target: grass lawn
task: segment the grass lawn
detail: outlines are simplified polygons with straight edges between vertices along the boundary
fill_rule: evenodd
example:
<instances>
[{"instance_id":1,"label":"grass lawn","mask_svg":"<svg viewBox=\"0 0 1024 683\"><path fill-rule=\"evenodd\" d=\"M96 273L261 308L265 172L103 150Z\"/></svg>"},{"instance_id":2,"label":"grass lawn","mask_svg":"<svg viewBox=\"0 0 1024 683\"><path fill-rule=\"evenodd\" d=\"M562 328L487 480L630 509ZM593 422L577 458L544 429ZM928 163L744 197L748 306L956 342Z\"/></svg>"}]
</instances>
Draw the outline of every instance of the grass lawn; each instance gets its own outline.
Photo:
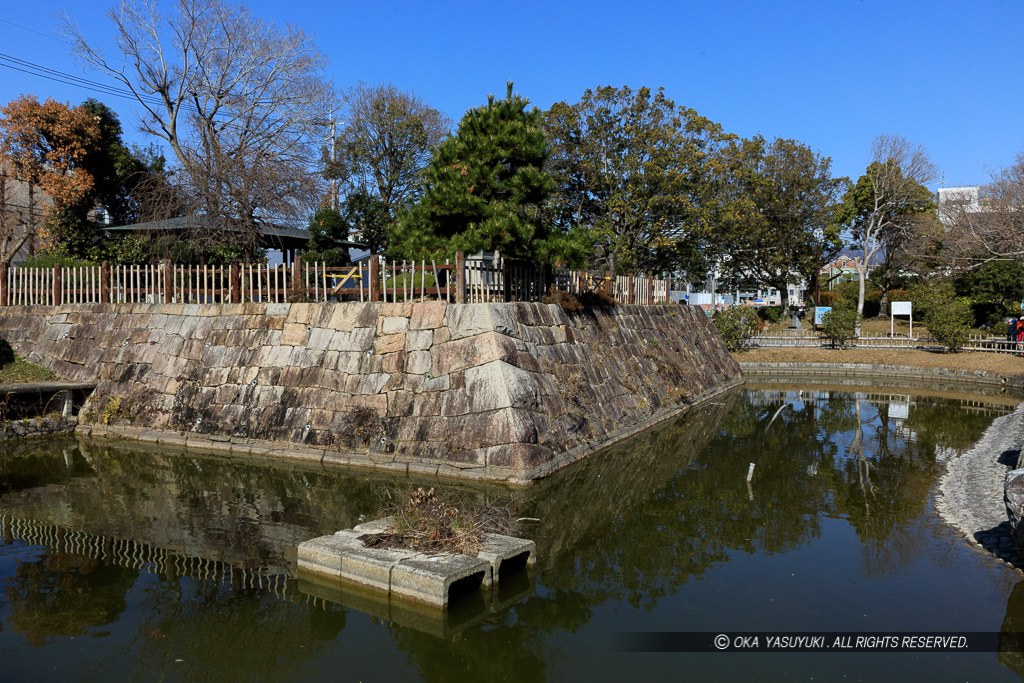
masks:
<instances>
[{"instance_id":1,"label":"grass lawn","mask_svg":"<svg viewBox=\"0 0 1024 683\"><path fill-rule=\"evenodd\" d=\"M49 370L30 363L20 356L15 355L14 360L0 366L0 384L10 384L49 381L57 379L57 375Z\"/></svg>"},{"instance_id":2,"label":"grass lawn","mask_svg":"<svg viewBox=\"0 0 1024 683\"><path fill-rule=\"evenodd\" d=\"M770 348L760 348L733 353L738 362L765 363L797 362L810 363L859 363L875 365L890 365L974 371L978 370L1004 376L1019 375L1024 376L1024 357L1007 354L964 352L954 354L919 350L877 349Z\"/></svg>"}]
</instances>

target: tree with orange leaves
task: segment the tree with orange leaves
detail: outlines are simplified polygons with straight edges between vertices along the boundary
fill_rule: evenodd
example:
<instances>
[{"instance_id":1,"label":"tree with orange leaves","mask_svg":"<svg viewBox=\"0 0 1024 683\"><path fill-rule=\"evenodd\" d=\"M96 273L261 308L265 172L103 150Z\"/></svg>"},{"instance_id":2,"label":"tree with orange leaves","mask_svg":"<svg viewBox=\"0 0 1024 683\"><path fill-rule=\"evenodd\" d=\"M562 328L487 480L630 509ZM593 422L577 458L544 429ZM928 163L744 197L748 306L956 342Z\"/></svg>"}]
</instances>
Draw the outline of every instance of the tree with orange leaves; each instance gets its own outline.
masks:
<instances>
[{"instance_id":1,"label":"tree with orange leaves","mask_svg":"<svg viewBox=\"0 0 1024 683\"><path fill-rule=\"evenodd\" d=\"M0 109L0 173L5 174L4 182L12 180L26 184L26 205L12 208L28 209L27 219L9 222L8 230L20 230L20 235L9 240L7 235L0 235L0 241L9 245L0 256L0 261L10 261L26 241L32 241L37 235L45 240L43 227L49 215L75 203L92 189L94 178L80 164L98 144L100 133L99 122L81 106L74 107L49 99L42 104L33 95L23 95ZM45 210L37 211L39 189L50 199ZM6 192L0 202L8 204ZM5 211L8 207L0 205L0 211Z\"/></svg>"}]
</instances>

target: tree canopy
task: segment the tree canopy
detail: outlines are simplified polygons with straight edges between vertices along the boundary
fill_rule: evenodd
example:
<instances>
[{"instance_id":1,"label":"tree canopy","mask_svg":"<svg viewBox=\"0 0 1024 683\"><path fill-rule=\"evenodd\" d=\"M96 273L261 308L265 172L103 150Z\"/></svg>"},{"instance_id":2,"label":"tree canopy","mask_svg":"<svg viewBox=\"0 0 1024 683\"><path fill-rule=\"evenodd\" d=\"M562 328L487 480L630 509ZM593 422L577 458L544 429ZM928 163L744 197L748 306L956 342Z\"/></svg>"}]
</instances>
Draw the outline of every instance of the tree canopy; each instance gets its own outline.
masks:
<instances>
[{"instance_id":1,"label":"tree canopy","mask_svg":"<svg viewBox=\"0 0 1024 683\"><path fill-rule=\"evenodd\" d=\"M691 109L677 106L662 90L618 88L608 86L586 91L578 103L557 102L545 115L545 129L553 147L548 165L556 186L550 205L553 222L562 230L583 229L595 251L595 265L621 270L652 272L672 269L695 260L697 239L709 233L718 210L716 191L718 152L728 138L720 126Z\"/></svg>"},{"instance_id":2,"label":"tree canopy","mask_svg":"<svg viewBox=\"0 0 1024 683\"><path fill-rule=\"evenodd\" d=\"M509 82L506 97L500 100L490 95L486 105L469 110L460 121L456 134L439 145L424 173L425 191L421 200L402 220L392 235L393 249L403 256L419 259L449 255L456 251L474 253L483 250L496 250L507 258L556 261L564 254L564 239L543 220L541 208L553 189L553 183L543 167L548 155L547 142L541 126L542 113L536 107L528 109L529 101L514 92Z\"/></svg>"},{"instance_id":3,"label":"tree canopy","mask_svg":"<svg viewBox=\"0 0 1024 683\"><path fill-rule=\"evenodd\" d=\"M768 142L762 136L731 142L726 152L725 177L722 183L723 210L716 226L708 240L715 253L730 256L724 266L739 281L770 285L782 292L784 305L788 305L788 284L815 278L821 266L841 249L839 230L832 218L840 193L849 182L844 178L832 178L831 159L816 153L807 146L796 141L780 139Z\"/></svg>"},{"instance_id":4,"label":"tree canopy","mask_svg":"<svg viewBox=\"0 0 1024 683\"><path fill-rule=\"evenodd\" d=\"M18 208L28 208L23 220L11 220L5 206L1 212L5 214L2 241L5 247L2 259L9 262L26 242L34 243L35 238L42 237L44 242L50 239L43 230L44 222L82 201L93 189L96 180L84 162L99 149L101 132L98 119L82 106L74 107L48 99L42 104L33 96L23 95L0 109L0 172L4 176L3 201L6 206L11 195L8 186L13 179L25 183L26 193ZM37 188L50 200L42 210ZM22 201L28 206L20 207Z\"/></svg>"},{"instance_id":5,"label":"tree canopy","mask_svg":"<svg viewBox=\"0 0 1024 683\"><path fill-rule=\"evenodd\" d=\"M875 138L872 144L872 160L865 172L843 196L843 202L836 213L836 222L849 233L851 245L858 251L851 256L859 276L858 314L863 314L865 288L869 267L880 252L894 254L902 249L918 224L915 217L934 210L932 195L925 184L935 179L935 168L924 148L899 136L883 135Z\"/></svg>"}]
</instances>

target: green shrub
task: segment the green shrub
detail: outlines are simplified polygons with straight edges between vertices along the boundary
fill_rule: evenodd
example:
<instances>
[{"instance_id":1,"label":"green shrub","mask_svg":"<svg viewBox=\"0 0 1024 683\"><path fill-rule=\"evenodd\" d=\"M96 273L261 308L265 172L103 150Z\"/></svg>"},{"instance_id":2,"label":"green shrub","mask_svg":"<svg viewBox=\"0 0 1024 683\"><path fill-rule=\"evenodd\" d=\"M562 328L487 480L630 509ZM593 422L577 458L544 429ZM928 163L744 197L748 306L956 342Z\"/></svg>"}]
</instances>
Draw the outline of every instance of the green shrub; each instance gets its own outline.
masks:
<instances>
[{"instance_id":1,"label":"green shrub","mask_svg":"<svg viewBox=\"0 0 1024 683\"><path fill-rule=\"evenodd\" d=\"M990 331L992 335L1001 338L1005 338L1007 334L1008 330L1008 323L1004 321L1000 320L1000 321L992 325Z\"/></svg>"},{"instance_id":2,"label":"green shrub","mask_svg":"<svg viewBox=\"0 0 1024 683\"><path fill-rule=\"evenodd\" d=\"M954 352L968 340L974 319L970 303L967 299L953 297L947 300L933 300L924 319L925 324L936 341L945 346L948 351Z\"/></svg>"},{"instance_id":3,"label":"green shrub","mask_svg":"<svg viewBox=\"0 0 1024 683\"><path fill-rule=\"evenodd\" d=\"M781 319L782 309L780 306L766 306L756 309L758 317L769 323L777 323Z\"/></svg>"},{"instance_id":4,"label":"green shrub","mask_svg":"<svg viewBox=\"0 0 1024 683\"><path fill-rule=\"evenodd\" d=\"M838 309L834 308L822 317L822 327L825 334L830 340L833 346L844 347L855 335L860 319L855 310L844 308Z\"/></svg>"},{"instance_id":5,"label":"green shrub","mask_svg":"<svg viewBox=\"0 0 1024 683\"><path fill-rule=\"evenodd\" d=\"M728 350L737 351L743 347L743 343L757 332L760 326L757 314L753 308L746 306L732 306L725 310L717 312L713 318L714 324Z\"/></svg>"}]
</instances>

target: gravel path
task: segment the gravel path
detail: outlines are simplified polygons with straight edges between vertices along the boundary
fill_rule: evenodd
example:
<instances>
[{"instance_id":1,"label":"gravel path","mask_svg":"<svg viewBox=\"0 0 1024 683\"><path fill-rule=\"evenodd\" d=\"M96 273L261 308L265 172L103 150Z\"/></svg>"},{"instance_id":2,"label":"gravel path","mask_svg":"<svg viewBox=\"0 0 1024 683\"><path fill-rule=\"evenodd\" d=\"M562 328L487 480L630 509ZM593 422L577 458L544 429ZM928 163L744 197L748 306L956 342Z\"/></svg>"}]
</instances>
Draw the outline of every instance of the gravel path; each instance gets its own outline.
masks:
<instances>
[{"instance_id":1,"label":"gravel path","mask_svg":"<svg viewBox=\"0 0 1024 683\"><path fill-rule=\"evenodd\" d=\"M1012 543L1003 497L1003 483L1006 473L1012 469L1024 439L1024 402L1014 412L996 419L989 427L971 450L947 463L947 470L940 481L935 505L943 519L963 534L969 542L992 553L1005 563L1021 571L1024 567L1024 561Z\"/></svg>"}]
</instances>

